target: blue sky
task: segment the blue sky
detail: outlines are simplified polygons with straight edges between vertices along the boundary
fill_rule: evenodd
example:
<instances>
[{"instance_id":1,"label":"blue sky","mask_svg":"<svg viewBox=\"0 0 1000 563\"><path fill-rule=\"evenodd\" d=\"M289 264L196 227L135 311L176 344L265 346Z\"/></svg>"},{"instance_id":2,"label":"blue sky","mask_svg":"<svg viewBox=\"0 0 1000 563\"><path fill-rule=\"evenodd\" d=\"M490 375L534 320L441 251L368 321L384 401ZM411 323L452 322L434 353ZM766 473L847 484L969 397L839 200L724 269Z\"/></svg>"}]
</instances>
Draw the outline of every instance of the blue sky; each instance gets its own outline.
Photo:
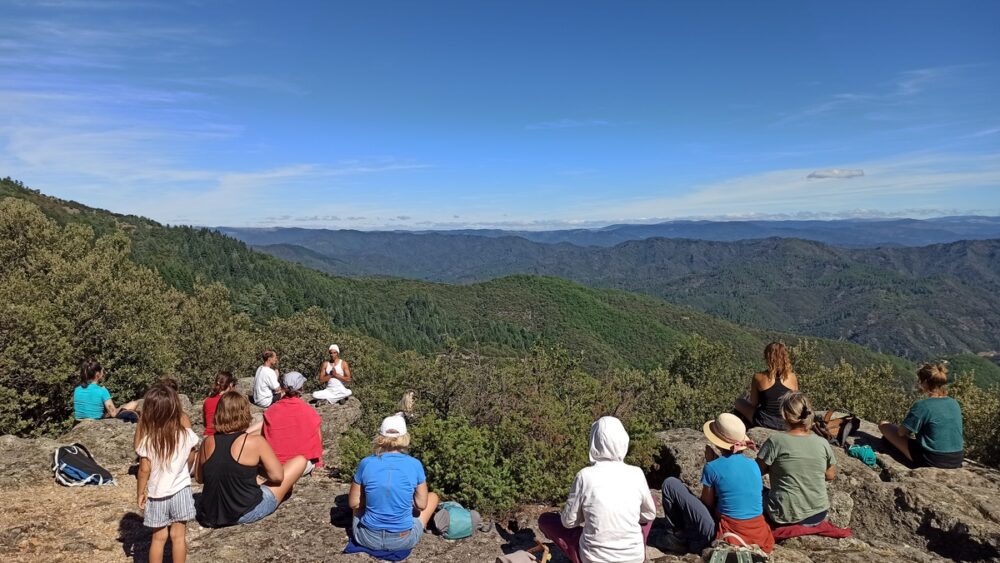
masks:
<instances>
[{"instance_id":1,"label":"blue sky","mask_svg":"<svg viewBox=\"0 0 1000 563\"><path fill-rule=\"evenodd\" d=\"M547 1L296 2L0 0L0 171L53 195L174 224L356 228L433 228L466 227L553 228L686 217L818 217L1000 213L1000 2L573 2Z\"/></svg>"}]
</instances>

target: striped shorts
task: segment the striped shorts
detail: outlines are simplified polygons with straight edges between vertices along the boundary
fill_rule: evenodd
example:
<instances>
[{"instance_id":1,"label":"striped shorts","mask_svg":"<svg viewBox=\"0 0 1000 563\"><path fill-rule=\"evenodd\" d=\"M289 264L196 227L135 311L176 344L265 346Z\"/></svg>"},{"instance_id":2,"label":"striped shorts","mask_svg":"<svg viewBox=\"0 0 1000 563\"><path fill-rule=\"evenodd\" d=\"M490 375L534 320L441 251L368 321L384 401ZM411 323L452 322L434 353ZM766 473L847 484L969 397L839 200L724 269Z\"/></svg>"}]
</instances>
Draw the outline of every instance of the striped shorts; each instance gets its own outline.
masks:
<instances>
[{"instance_id":1,"label":"striped shorts","mask_svg":"<svg viewBox=\"0 0 1000 563\"><path fill-rule=\"evenodd\" d=\"M165 527L175 522L184 522L195 519L196 511L191 487L187 486L173 495L155 499L151 498L147 500L144 517L144 525L151 528L160 528Z\"/></svg>"}]
</instances>

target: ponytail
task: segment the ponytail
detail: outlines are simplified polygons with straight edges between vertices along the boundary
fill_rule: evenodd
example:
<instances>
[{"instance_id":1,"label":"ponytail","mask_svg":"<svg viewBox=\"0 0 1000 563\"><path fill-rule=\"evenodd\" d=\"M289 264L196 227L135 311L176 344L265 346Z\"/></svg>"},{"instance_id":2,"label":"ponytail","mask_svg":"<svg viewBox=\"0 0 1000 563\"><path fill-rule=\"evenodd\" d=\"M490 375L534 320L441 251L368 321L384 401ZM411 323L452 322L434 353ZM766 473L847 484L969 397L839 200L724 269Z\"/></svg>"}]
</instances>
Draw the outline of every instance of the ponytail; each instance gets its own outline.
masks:
<instances>
[{"instance_id":1,"label":"ponytail","mask_svg":"<svg viewBox=\"0 0 1000 563\"><path fill-rule=\"evenodd\" d=\"M798 391L794 391L785 394L781 399L780 406L782 416L789 425L794 427L805 426L809 426L814 416L814 411L807 396L803 393Z\"/></svg>"},{"instance_id":2,"label":"ponytail","mask_svg":"<svg viewBox=\"0 0 1000 563\"><path fill-rule=\"evenodd\" d=\"M80 370L80 385L85 388L90 384L103 369L100 363L93 357L89 357L81 363Z\"/></svg>"},{"instance_id":3,"label":"ponytail","mask_svg":"<svg viewBox=\"0 0 1000 563\"><path fill-rule=\"evenodd\" d=\"M231 372L225 371L219 371L217 374L209 395L211 397L217 396L228 389L237 382Z\"/></svg>"}]
</instances>

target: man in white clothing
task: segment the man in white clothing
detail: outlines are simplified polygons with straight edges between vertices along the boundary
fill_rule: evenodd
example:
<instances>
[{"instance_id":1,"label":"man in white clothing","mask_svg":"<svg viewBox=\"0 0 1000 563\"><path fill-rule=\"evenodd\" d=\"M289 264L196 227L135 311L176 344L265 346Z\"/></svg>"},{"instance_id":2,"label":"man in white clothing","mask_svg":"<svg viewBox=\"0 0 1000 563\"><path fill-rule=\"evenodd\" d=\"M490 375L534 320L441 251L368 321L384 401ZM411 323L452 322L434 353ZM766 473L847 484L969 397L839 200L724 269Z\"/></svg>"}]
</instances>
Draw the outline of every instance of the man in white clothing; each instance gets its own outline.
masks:
<instances>
[{"instance_id":1,"label":"man in white clothing","mask_svg":"<svg viewBox=\"0 0 1000 563\"><path fill-rule=\"evenodd\" d=\"M267 408L281 397L278 372L274 367L278 361L278 357L274 351L268 350L262 354L263 364L257 368L254 380L253 391L253 402L260 407Z\"/></svg>"},{"instance_id":2,"label":"man in white clothing","mask_svg":"<svg viewBox=\"0 0 1000 563\"><path fill-rule=\"evenodd\" d=\"M589 457L592 464L579 471L574 480L567 502L562 512L543 514L539 519L539 530L563 550L573 563L643 563L645 559L645 543L657 511L642 469L623 462L628 450L629 437L621 422L615 417L602 417L591 427Z\"/></svg>"}]
</instances>

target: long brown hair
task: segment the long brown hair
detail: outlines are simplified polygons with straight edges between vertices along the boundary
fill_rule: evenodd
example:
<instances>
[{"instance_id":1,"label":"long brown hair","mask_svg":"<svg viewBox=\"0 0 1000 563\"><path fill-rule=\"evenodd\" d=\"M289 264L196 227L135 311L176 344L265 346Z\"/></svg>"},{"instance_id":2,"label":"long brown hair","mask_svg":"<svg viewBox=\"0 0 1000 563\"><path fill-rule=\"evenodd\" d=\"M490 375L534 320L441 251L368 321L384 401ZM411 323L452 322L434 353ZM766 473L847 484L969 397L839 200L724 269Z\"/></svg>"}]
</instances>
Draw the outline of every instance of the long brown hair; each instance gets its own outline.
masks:
<instances>
[{"instance_id":1,"label":"long brown hair","mask_svg":"<svg viewBox=\"0 0 1000 563\"><path fill-rule=\"evenodd\" d=\"M137 437L139 442L145 439L147 443L147 450L152 454L151 458L166 460L173 456L179 444L183 430L181 422L182 408L178 394L169 385L157 384L150 388L144 396L142 410L137 429Z\"/></svg>"},{"instance_id":2,"label":"long brown hair","mask_svg":"<svg viewBox=\"0 0 1000 563\"><path fill-rule=\"evenodd\" d=\"M225 371L219 371L216 376L214 383L210 392L209 397L213 397L228 389L230 386L235 385L236 381L232 373Z\"/></svg>"},{"instance_id":3,"label":"long brown hair","mask_svg":"<svg viewBox=\"0 0 1000 563\"><path fill-rule=\"evenodd\" d=\"M772 342L765 347L764 355L768 368L767 372L770 379L774 380L779 377L783 383L788 376L794 374L788 352L786 346L780 342Z\"/></svg>"}]
</instances>

